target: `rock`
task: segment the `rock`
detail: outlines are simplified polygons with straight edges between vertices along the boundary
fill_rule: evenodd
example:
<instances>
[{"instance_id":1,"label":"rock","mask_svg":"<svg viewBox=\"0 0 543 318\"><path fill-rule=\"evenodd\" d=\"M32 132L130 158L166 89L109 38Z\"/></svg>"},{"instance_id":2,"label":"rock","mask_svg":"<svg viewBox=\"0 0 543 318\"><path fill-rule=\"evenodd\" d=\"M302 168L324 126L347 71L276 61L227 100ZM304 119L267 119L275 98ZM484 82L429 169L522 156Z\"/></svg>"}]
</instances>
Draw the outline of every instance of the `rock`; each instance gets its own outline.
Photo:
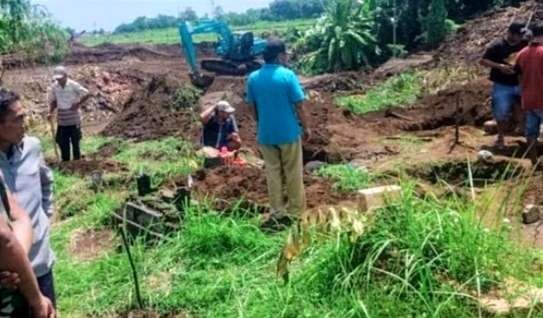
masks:
<instances>
[{"instance_id":1,"label":"rock","mask_svg":"<svg viewBox=\"0 0 543 318\"><path fill-rule=\"evenodd\" d=\"M522 213L522 220L524 224L532 224L538 222L541 218L541 207L530 204L526 206Z\"/></svg>"},{"instance_id":2,"label":"rock","mask_svg":"<svg viewBox=\"0 0 543 318\"><path fill-rule=\"evenodd\" d=\"M492 135L497 133L497 122L494 120L489 120L484 123L484 130L487 134Z\"/></svg>"},{"instance_id":3,"label":"rock","mask_svg":"<svg viewBox=\"0 0 543 318\"><path fill-rule=\"evenodd\" d=\"M486 162L491 162L494 158L494 157L493 153L487 150L482 150L478 152L478 160Z\"/></svg>"},{"instance_id":4,"label":"rock","mask_svg":"<svg viewBox=\"0 0 543 318\"><path fill-rule=\"evenodd\" d=\"M362 159L355 159L351 161L350 164L352 166L363 171L367 171L368 170L366 165L367 161Z\"/></svg>"},{"instance_id":5,"label":"rock","mask_svg":"<svg viewBox=\"0 0 543 318\"><path fill-rule=\"evenodd\" d=\"M307 163L304 168L305 172L312 174L316 172L327 163L320 161L311 161Z\"/></svg>"},{"instance_id":6,"label":"rock","mask_svg":"<svg viewBox=\"0 0 543 318\"><path fill-rule=\"evenodd\" d=\"M484 311L493 315L499 316L503 316L527 311L542 304L543 302L543 289L538 288L531 286L524 286L518 290L509 290L504 293L509 295L509 297L502 297L494 295L490 296L484 296L479 299L479 302Z\"/></svg>"},{"instance_id":7,"label":"rock","mask_svg":"<svg viewBox=\"0 0 543 318\"><path fill-rule=\"evenodd\" d=\"M387 202L390 200L398 199L401 194L401 187L395 185L390 186L385 186L367 189L361 190L357 193L360 195L360 199L359 204L361 211L369 211L384 207L385 207Z\"/></svg>"}]
</instances>

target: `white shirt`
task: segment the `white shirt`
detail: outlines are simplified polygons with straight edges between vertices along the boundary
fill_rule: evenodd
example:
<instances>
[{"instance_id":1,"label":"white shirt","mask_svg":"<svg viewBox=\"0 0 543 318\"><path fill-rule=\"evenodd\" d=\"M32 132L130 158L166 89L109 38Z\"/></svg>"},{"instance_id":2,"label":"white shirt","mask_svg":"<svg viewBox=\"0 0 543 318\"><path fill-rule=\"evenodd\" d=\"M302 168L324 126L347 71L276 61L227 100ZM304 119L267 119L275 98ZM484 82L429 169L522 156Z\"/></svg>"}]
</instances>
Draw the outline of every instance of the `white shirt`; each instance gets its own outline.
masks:
<instances>
[{"instance_id":1,"label":"white shirt","mask_svg":"<svg viewBox=\"0 0 543 318\"><path fill-rule=\"evenodd\" d=\"M57 82L53 84L50 90L48 98L49 103L56 101L58 109L64 110L69 109L75 104L79 102L83 96L88 95L88 90L78 83L70 79L68 79L66 84L64 88Z\"/></svg>"}]
</instances>

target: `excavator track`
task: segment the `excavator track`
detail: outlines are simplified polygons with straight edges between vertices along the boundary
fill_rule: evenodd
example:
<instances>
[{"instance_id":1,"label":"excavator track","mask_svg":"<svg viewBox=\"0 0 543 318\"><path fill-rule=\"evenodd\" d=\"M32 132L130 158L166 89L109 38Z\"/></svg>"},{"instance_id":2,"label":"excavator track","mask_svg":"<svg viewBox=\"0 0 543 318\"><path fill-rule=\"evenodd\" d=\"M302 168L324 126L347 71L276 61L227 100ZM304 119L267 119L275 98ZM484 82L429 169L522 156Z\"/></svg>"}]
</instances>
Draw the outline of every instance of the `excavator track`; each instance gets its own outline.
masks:
<instances>
[{"instance_id":1,"label":"excavator track","mask_svg":"<svg viewBox=\"0 0 543 318\"><path fill-rule=\"evenodd\" d=\"M205 60L201 62L202 69L207 71L215 73L218 75L241 76L244 76L253 71L258 70L261 66L260 62L255 61L251 61L243 63L237 64L230 62L222 60Z\"/></svg>"}]
</instances>

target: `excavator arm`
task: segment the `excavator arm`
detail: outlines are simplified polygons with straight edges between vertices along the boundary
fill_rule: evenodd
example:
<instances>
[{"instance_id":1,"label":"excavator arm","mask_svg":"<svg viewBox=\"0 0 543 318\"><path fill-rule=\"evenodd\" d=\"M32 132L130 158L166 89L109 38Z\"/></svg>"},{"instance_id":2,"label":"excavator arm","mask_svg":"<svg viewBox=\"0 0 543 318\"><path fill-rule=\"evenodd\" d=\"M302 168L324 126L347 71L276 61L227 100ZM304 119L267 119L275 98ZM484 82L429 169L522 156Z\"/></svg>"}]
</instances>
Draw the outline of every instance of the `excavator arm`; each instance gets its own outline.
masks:
<instances>
[{"instance_id":1,"label":"excavator arm","mask_svg":"<svg viewBox=\"0 0 543 318\"><path fill-rule=\"evenodd\" d=\"M212 20L200 20L198 24L193 26L188 22L184 21L179 26L179 31L181 38L184 55L191 69L191 80L196 86L203 87L209 86L213 80L213 78L202 73L198 64L197 53L193 40L193 35L211 33L218 34L218 42L216 48L216 54L222 59L218 60L206 60L202 61L202 68L219 74L230 75L243 75L260 67L259 63L255 61L255 57L262 53L266 45L266 41L259 38L255 38L251 32L240 35L233 33L225 22Z\"/></svg>"},{"instance_id":2,"label":"excavator arm","mask_svg":"<svg viewBox=\"0 0 543 318\"><path fill-rule=\"evenodd\" d=\"M216 53L223 58L228 56L231 47L233 46L234 38L232 33L228 26L223 21L201 20L195 28L188 22L184 21L179 26L179 30L181 38L182 46L185 57L192 71L190 75L194 85L201 87L206 87L212 84L213 79L211 76L202 74L197 61L197 52L193 40L193 36L199 34L214 33L219 35L219 42L217 46Z\"/></svg>"}]
</instances>

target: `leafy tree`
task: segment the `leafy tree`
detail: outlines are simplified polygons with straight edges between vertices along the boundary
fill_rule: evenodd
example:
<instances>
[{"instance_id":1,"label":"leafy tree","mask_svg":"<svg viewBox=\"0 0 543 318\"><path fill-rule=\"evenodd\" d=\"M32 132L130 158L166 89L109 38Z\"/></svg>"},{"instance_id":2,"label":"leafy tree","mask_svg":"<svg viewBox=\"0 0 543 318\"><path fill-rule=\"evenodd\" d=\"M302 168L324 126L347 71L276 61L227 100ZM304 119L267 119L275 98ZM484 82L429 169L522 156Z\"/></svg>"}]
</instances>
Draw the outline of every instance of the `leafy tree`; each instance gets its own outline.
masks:
<instances>
[{"instance_id":1,"label":"leafy tree","mask_svg":"<svg viewBox=\"0 0 543 318\"><path fill-rule=\"evenodd\" d=\"M43 6L31 5L29 1L23 0L0 0L0 53L6 53L17 52L24 53L29 61L44 62L59 61L67 51L68 45L68 36L67 32L51 21L49 13Z\"/></svg>"},{"instance_id":2,"label":"leafy tree","mask_svg":"<svg viewBox=\"0 0 543 318\"><path fill-rule=\"evenodd\" d=\"M225 15L225 12L222 6L216 6L213 11L213 17L216 19L224 19Z\"/></svg>"},{"instance_id":3,"label":"leafy tree","mask_svg":"<svg viewBox=\"0 0 543 318\"><path fill-rule=\"evenodd\" d=\"M362 4L355 0L337 0L327 5L325 15L316 23L315 27L309 30L303 40L297 44L297 48L306 46L309 50L303 59L305 69L313 72L347 70L352 70L371 63L371 57L379 53L377 42L372 33L373 27L373 21L368 10L368 6Z\"/></svg>"},{"instance_id":4,"label":"leafy tree","mask_svg":"<svg viewBox=\"0 0 543 318\"><path fill-rule=\"evenodd\" d=\"M426 18L426 37L427 43L432 45L436 45L442 41L445 37L447 32L447 10L445 4L445 0L432 0L430 6L428 15Z\"/></svg>"},{"instance_id":5,"label":"leafy tree","mask_svg":"<svg viewBox=\"0 0 543 318\"><path fill-rule=\"evenodd\" d=\"M194 9L191 8L193 7L186 7L179 15L179 19L185 21L196 21L198 18L197 14Z\"/></svg>"}]
</instances>

